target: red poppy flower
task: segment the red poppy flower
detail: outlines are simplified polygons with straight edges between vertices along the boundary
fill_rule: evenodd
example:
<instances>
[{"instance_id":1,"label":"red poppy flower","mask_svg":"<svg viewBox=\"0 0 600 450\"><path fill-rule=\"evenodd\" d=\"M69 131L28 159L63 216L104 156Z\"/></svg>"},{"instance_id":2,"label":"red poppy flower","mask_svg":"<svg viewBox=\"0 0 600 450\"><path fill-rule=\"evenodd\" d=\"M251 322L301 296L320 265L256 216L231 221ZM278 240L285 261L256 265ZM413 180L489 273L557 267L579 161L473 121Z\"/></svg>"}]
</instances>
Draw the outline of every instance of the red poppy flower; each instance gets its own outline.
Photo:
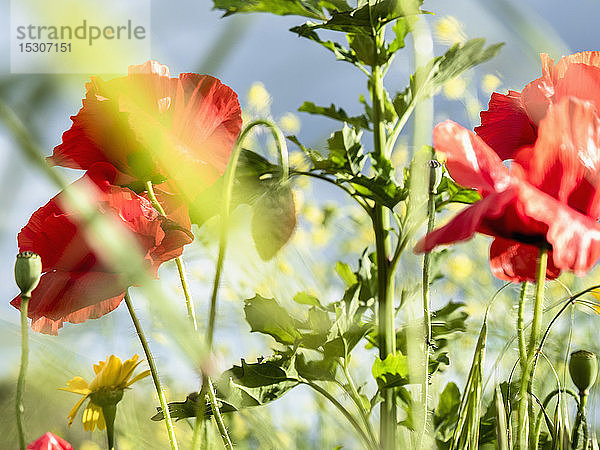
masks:
<instances>
[{"instance_id":1,"label":"red poppy flower","mask_svg":"<svg viewBox=\"0 0 600 450\"><path fill-rule=\"evenodd\" d=\"M498 278L514 281L534 280L536 264L540 245L547 245L551 247L547 272L547 278L556 278L562 270L570 270L581 276L600 258L600 205L600 122L593 104L567 97L559 103L550 106L545 117L540 123L537 139L533 147L524 147L515 154L510 170L503 163L497 153L479 137L450 121L438 125L434 131L434 148L446 155L448 171L459 184L477 189L483 198L455 216L448 224L428 234L415 246L418 252L431 251L435 246L469 239L476 232L495 237L490 250L491 269Z\"/></svg>"},{"instance_id":2,"label":"red poppy flower","mask_svg":"<svg viewBox=\"0 0 600 450\"><path fill-rule=\"evenodd\" d=\"M73 448L68 442L52 433L48 432L35 441L27 445L27 450L73 450Z\"/></svg>"},{"instance_id":3,"label":"red poppy flower","mask_svg":"<svg viewBox=\"0 0 600 450\"><path fill-rule=\"evenodd\" d=\"M97 162L109 162L123 173L142 181L160 182L165 178L175 180L185 192L194 193L210 185L225 171L233 145L240 131L242 123L240 106L235 92L217 79L207 75L184 73L177 78L170 78L168 67L152 60L142 65L129 67L129 76L106 81L94 76L86 86L86 97L78 114L71 117L73 124L63 135L61 144L54 148L53 155L47 159L50 164L72 168L87 169Z\"/></svg>"},{"instance_id":4,"label":"red poppy flower","mask_svg":"<svg viewBox=\"0 0 600 450\"><path fill-rule=\"evenodd\" d=\"M89 319L98 318L116 308L123 298L129 283L121 275L105 265L95 250L87 243L85 233L76 215L68 210L64 203L64 194L60 193L35 212L17 237L20 251L30 250L40 255L42 262L42 277L30 300L28 315L32 320L32 329L55 335L64 322L80 323ZM94 202L99 212L108 215L133 234L152 274L156 276L160 264L180 255L184 246L193 240L186 208L175 196L157 192L163 202L168 217L161 217L147 199L126 188L111 185L117 175L116 169L105 163L97 163L74 185L87 190L94 186ZM14 307L20 308L20 298L16 297L11 303Z\"/></svg>"},{"instance_id":5,"label":"red poppy flower","mask_svg":"<svg viewBox=\"0 0 600 450\"><path fill-rule=\"evenodd\" d=\"M540 122L546 115L550 104L557 103L568 96L591 102L600 109L600 52L592 52L588 51L563 57L557 64L546 54L541 54L542 76L525 86L522 92L510 91L506 95L497 93L492 94L488 110L481 112L481 126L475 128L475 132L504 160L513 158L518 149L524 146L532 146L535 142Z\"/></svg>"}]
</instances>

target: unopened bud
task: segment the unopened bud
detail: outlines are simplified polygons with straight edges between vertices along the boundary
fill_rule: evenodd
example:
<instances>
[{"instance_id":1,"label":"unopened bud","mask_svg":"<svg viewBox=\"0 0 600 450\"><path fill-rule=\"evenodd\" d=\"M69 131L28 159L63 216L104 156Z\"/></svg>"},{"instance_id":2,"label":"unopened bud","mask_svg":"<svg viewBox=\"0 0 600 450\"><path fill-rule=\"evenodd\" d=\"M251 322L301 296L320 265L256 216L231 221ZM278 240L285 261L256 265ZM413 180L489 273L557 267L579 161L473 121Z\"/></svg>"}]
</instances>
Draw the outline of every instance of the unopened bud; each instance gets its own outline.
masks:
<instances>
[{"instance_id":1,"label":"unopened bud","mask_svg":"<svg viewBox=\"0 0 600 450\"><path fill-rule=\"evenodd\" d=\"M584 350L581 350L571 353L569 364L569 371L572 381L579 390L580 393L586 394L591 386L595 383L598 371L597 357L594 353Z\"/></svg>"},{"instance_id":2,"label":"unopened bud","mask_svg":"<svg viewBox=\"0 0 600 450\"><path fill-rule=\"evenodd\" d=\"M437 188L441 182L443 173L442 164L438 161L433 159L428 162L428 167L430 168L429 183L429 190L432 194L437 192Z\"/></svg>"},{"instance_id":3,"label":"unopened bud","mask_svg":"<svg viewBox=\"0 0 600 450\"><path fill-rule=\"evenodd\" d=\"M18 254L16 258L15 269L15 281L21 292L21 297L30 298L32 291L38 286L42 271L42 263L39 255L30 251L26 251Z\"/></svg>"}]
</instances>

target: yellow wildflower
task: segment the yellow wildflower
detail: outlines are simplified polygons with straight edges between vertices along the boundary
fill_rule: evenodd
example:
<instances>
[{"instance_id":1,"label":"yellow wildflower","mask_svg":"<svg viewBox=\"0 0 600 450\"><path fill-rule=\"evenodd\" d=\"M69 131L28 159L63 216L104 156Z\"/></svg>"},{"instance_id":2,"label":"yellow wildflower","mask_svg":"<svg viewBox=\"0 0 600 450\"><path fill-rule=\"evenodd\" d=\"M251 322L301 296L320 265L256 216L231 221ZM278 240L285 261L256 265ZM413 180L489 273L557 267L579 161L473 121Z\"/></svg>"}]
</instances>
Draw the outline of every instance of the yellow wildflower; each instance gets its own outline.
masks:
<instances>
[{"instance_id":1,"label":"yellow wildflower","mask_svg":"<svg viewBox=\"0 0 600 450\"><path fill-rule=\"evenodd\" d=\"M489 94L495 91L496 91L501 84L501 80L495 75L491 74L487 74L483 77L482 82L482 90Z\"/></svg>"},{"instance_id":2,"label":"yellow wildflower","mask_svg":"<svg viewBox=\"0 0 600 450\"><path fill-rule=\"evenodd\" d=\"M466 36L464 32L462 23L452 16L445 16L436 22L434 26L434 32L435 36L439 41L450 45L458 42L462 42L466 41Z\"/></svg>"},{"instance_id":3,"label":"yellow wildflower","mask_svg":"<svg viewBox=\"0 0 600 450\"><path fill-rule=\"evenodd\" d=\"M449 99L455 100L460 98L464 96L467 85L466 81L462 77L457 77L450 80L444 84L443 89L444 95Z\"/></svg>"},{"instance_id":4,"label":"yellow wildflower","mask_svg":"<svg viewBox=\"0 0 600 450\"><path fill-rule=\"evenodd\" d=\"M299 131L301 126L299 118L295 114L288 112L282 116L279 122L282 129L285 133L292 134L297 134Z\"/></svg>"},{"instance_id":5,"label":"yellow wildflower","mask_svg":"<svg viewBox=\"0 0 600 450\"><path fill-rule=\"evenodd\" d=\"M265 87L263 83L259 82L254 82L251 86L247 94L247 101L249 106L260 112L268 112L270 108L271 101L271 97Z\"/></svg>"},{"instance_id":6,"label":"yellow wildflower","mask_svg":"<svg viewBox=\"0 0 600 450\"><path fill-rule=\"evenodd\" d=\"M106 360L93 365L95 377L89 384L81 377L75 377L68 382L66 387L58 389L78 394L83 396L75 405L68 415L70 427L79 410L86 399L90 400L83 413L82 419L84 430L93 431L96 427L100 430L107 428L102 408L107 403L116 404L121 400L124 390L134 383L144 378L150 374L149 369L131 378L135 369L143 361L138 361L138 354L122 363L118 357L112 355Z\"/></svg>"}]
</instances>

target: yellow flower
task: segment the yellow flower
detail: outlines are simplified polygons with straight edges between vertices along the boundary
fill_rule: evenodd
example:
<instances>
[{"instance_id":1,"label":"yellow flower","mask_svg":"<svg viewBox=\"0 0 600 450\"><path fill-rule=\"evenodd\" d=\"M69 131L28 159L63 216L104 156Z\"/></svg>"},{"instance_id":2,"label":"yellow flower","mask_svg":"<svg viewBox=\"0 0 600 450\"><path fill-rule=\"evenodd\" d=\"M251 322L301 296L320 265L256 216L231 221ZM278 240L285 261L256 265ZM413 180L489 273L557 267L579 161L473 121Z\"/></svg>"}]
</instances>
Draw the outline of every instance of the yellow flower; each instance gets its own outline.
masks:
<instances>
[{"instance_id":1,"label":"yellow flower","mask_svg":"<svg viewBox=\"0 0 600 450\"><path fill-rule=\"evenodd\" d=\"M462 42L466 41L466 36L463 29L462 23L452 16L445 16L436 22L434 26L434 34L439 41L450 45L458 42Z\"/></svg>"},{"instance_id":2,"label":"yellow flower","mask_svg":"<svg viewBox=\"0 0 600 450\"><path fill-rule=\"evenodd\" d=\"M84 430L93 431L96 427L100 430L107 428L102 407L108 403L115 405L122 397L124 390L134 383L144 378L150 374L149 369L131 378L135 369L143 361L138 361L138 354L122 363L118 357L112 355L106 360L93 365L96 377L88 384L82 377L75 377L68 382L66 387L58 389L78 394L83 396L75 405L68 415L70 427L79 410L86 399L90 400L83 413L82 419Z\"/></svg>"},{"instance_id":3,"label":"yellow flower","mask_svg":"<svg viewBox=\"0 0 600 450\"><path fill-rule=\"evenodd\" d=\"M460 77L455 77L457 78L452 79L445 83L443 88L444 94L448 99L456 100L464 96L465 91L467 87L467 83L464 79Z\"/></svg>"},{"instance_id":4,"label":"yellow flower","mask_svg":"<svg viewBox=\"0 0 600 450\"><path fill-rule=\"evenodd\" d=\"M482 82L482 89L488 94L493 92L497 90L501 83L501 80L495 75L491 74L487 74L483 77Z\"/></svg>"}]
</instances>

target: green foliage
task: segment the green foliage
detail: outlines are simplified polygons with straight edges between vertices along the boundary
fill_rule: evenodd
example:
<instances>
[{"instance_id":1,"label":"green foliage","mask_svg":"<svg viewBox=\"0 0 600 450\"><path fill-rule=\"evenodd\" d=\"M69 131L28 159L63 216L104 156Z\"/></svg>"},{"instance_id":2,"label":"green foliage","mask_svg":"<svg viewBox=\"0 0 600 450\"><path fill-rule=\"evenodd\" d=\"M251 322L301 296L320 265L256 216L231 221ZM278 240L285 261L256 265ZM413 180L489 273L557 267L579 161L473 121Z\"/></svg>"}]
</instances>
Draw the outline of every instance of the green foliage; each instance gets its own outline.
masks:
<instances>
[{"instance_id":1,"label":"green foliage","mask_svg":"<svg viewBox=\"0 0 600 450\"><path fill-rule=\"evenodd\" d=\"M475 190L461 187L445 174L438 188L438 194L436 197L436 210L440 210L449 203L455 203L472 204L481 199L480 194Z\"/></svg>"},{"instance_id":2,"label":"green foliage","mask_svg":"<svg viewBox=\"0 0 600 450\"><path fill-rule=\"evenodd\" d=\"M409 378L408 360L406 356L400 353L394 355L390 354L382 361L379 357L376 358L372 367L372 374L377 383L379 390L406 385L409 381L408 376Z\"/></svg>"},{"instance_id":3,"label":"green foliage","mask_svg":"<svg viewBox=\"0 0 600 450\"><path fill-rule=\"evenodd\" d=\"M363 115L350 118L342 108L337 108L333 103L328 107L318 106L311 102L305 101L298 109L298 111L316 115L320 115L352 125L356 129L369 129L370 125L367 117Z\"/></svg>"},{"instance_id":4,"label":"green foliage","mask_svg":"<svg viewBox=\"0 0 600 450\"><path fill-rule=\"evenodd\" d=\"M461 398L460 391L457 385L453 382L449 382L440 395L437 406L432 417L437 447L437 448L444 449L449 447L449 442L452 436L458 416Z\"/></svg>"},{"instance_id":5,"label":"green foliage","mask_svg":"<svg viewBox=\"0 0 600 450\"><path fill-rule=\"evenodd\" d=\"M246 320L251 325L251 332L258 332L270 335L278 342L282 344L294 345L302 336L297 329L298 321L291 317L284 308L279 305L275 299L269 299L256 295L255 297L246 300L244 308Z\"/></svg>"},{"instance_id":6,"label":"green foliage","mask_svg":"<svg viewBox=\"0 0 600 450\"><path fill-rule=\"evenodd\" d=\"M236 13L247 12L267 12L278 15L297 15L317 19L326 20L324 8L335 8L350 9L344 0L339 0L213 0L214 8L224 10L226 16Z\"/></svg>"},{"instance_id":7,"label":"green foliage","mask_svg":"<svg viewBox=\"0 0 600 450\"><path fill-rule=\"evenodd\" d=\"M419 67L411 78L409 86L402 92L396 95L393 102L398 116L402 117L409 110L410 106L433 95L438 88L467 70L491 59L498 53L503 44L495 44L484 48L485 39L479 38L453 45L444 55L434 58L423 67Z\"/></svg>"},{"instance_id":8,"label":"green foliage","mask_svg":"<svg viewBox=\"0 0 600 450\"><path fill-rule=\"evenodd\" d=\"M276 188L281 177L281 171L280 167L271 163L260 155L250 150L242 149L236 169L232 199L232 208L242 204L248 204L253 205L260 197ZM200 193L190 206L190 216L193 224L201 225L212 217L221 213L224 196L224 177L221 177L211 186Z\"/></svg>"},{"instance_id":9,"label":"green foliage","mask_svg":"<svg viewBox=\"0 0 600 450\"><path fill-rule=\"evenodd\" d=\"M278 251L288 242L292 235L296 225L296 213L293 192L288 183L271 186L273 187L262 194L263 195L257 199L253 207L251 221L251 230L253 239L257 250L260 256L264 260L268 260L275 256Z\"/></svg>"}]
</instances>

